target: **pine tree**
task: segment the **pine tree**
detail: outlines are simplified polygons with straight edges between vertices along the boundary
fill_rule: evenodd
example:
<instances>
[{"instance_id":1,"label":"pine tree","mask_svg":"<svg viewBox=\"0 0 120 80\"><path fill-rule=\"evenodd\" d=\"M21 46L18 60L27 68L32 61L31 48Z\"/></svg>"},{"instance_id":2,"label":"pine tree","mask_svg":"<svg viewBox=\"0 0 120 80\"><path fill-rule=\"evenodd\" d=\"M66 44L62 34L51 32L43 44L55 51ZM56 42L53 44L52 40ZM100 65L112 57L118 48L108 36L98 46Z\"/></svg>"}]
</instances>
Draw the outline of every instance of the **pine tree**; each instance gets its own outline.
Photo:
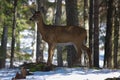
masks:
<instances>
[{"instance_id":1,"label":"pine tree","mask_svg":"<svg viewBox=\"0 0 120 80\"><path fill-rule=\"evenodd\" d=\"M57 0L56 3L56 10L55 21L55 25L61 25L61 21L62 7L62 0ZM57 46L57 58L58 66L61 66L59 67L63 66L62 52L63 47L59 46Z\"/></svg>"},{"instance_id":2,"label":"pine tree","mask_svg":"<svg viewBox=\"0 0 120 80\"><path fill-rule=\"evenodd\" d=\"M118 60L118 57L117 56L118 56L118 43L119 43L119 26L120 26L120 24L119 24L119 11L118 11L119 0L117 0L115 1L115 5L114 6L115 6L115 16L114 16L114 24L116 24L114 25L114 68L117 68L118 67L118 61L117 60ZM115 5L116 5L116 6Z\"/></svg>"},{"instance_id":3,"label":"pine tree","mask_svg":"<svg viewBox=\"0 0 120 80\"><path fill-rule=\"evenodd\" d=\"M0 15L2 15L0 18L0 22L1 20L0 25L2 26L4 26L0 28L4 30L0 32L3 34L0 36L2 39L1 40L0 53L0 62L1 66L0 64L0 69L3 68L5 68L6 57L7 53L7 47L8 33L8 27L9 23L8 19L10 18L9 11L8 11L10 7L8 2L7 1L1 2L0 3L1 3L0 8L1 6L1 11ZM7 20L7 21L6 22L6 20Z\"/></svg>"},{"instance_id":4,"label":"pine tree","mask_svg":"<svg viewBox=\"0 0 120 80\"><path fill-rule=\"evenodd\" d=\"M36 62L42 62L43 60L43 47L41 46L43 46L42 42L42 38L39 32L38 27L37 28L37 39L36 43L37 41L36 48ZM40 8L44 6L42 6L43 4L43 0L36 0L37 5L36 3L37 7L36 5L37 10L38 10L42 9Z\"/></svg>"},{"instance_id":5,"label":"pine tree","mask_svg":"<svg viewBox=\"0 0 120 80\"><path fill-rule=\"evenodd\" d=\"M77 4L77 0L65 0L66 4L66 9L67 21L67 25L70 26L71 25L78 26L79 22L78 21L78 17ZM67 49L67 56L68 66L71 67L72 66L74 62L73 61L72 63L73 59L75 59L76 51L74 47L75 46L68 46Z\"/></svg>"},{"instance_id":6,"label":"pine tree","mask_svg":"<svg viewBox=\"0 0 120 80\"><path fill-rule=\"evenodd\" d=\"M93 53L93 0L89 0L89 5L90 3L89 10L89 47L92 53Z\"/></svg>"},{"instance_id":7,"label":"pine tree","mask_svg":"<svg viewBox=\"0 0 120 80\"><path fill-rule=\"evenodd\" d=\"M13 21L12 32L12 36L11 49L11 53L10 64L10 68L13 68L14 55L15 49L15 38L16 34L15 36L16 32L15 34L16 30L16 24L17 10L17 1L19 0L14 0L14 2L13 7L14 5L13 14Z\"/></svg>"},{"instance_id":8,"label":"pine tree","mask_svg":"<svg viewBox=\"0 0 120 80\"><path fill-rule=\"evenodd\" d=\"M112 66L112 45L113 47L112 42L112 36L113 22L113 1L115 0L108 0L108 4L107 8L108 6L107 11L107 23L106 27L107 25L106 31L105 44L105 50L104 63L104 67L106 67L111 68Z\"/></svg>"},{"instance_id":9,"label":"pine tree","mask_svg":"<svg viewBox=\"0 0 120 80\"><path fill-rule=\"evenodd\" d=\"M94 67L99 67L99 0L94 0Z\"/></svg>"}]
</instances>

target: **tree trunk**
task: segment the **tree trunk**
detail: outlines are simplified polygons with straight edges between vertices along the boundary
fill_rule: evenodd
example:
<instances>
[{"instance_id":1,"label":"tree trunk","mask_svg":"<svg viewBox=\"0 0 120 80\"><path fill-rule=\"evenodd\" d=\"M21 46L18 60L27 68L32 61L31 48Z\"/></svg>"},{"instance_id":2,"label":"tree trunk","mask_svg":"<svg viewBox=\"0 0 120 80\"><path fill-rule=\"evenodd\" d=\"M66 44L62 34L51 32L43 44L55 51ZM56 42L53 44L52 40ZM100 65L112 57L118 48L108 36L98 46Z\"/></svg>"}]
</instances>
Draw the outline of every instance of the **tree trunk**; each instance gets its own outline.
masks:
<instances>
[{"instance_id":1,"label":"tree trunk","mask_svg":"<svg viewBox=\"0 0 120 80\"><path fill-rule=\"evenodd\" d=\"M20 31L17 31L17 33L16 38L17 36L16 45L16 50L19 51L20 51Z\"/></svg>"},{"instance_id":2,"label":"tree trunk","mask_svg":"<svg viewBox=\"0 0 120 80\"><path fill-rule=\"evenodd\" d=\"M94 0L94 67L99 67L99 0Z\"/></svg>"},{"instance_id":3,"label":"tree trunk","mask_svg":"<svg viewBox=\"0 0 120 80\"><path fill-rule=\"evenodd\" d=\"M105 50L104 63L104 67L106 67L111 68L112 66L112 60L111 62L112 56L112 36L113 22L113 1L115 0L109 0L108 3L107 16L107 26L106 31L105 44Z\"/></svg>"},{"instance_id":4,"label":"tree trunk","mask_svg":"<svg viewBox=\"0 0 120 80\"><path fill-rule=\"evenodd\" d=\"M38 30L38 26L37 29L37 38L36 51L36 62L43 62L43 48L42 45L43 47L42 40L41 36ZM37 0L37 7L36 7L38 11L39 9L40 11L41 7L43 7L43 3L44 5L43 0Z\"/></svg>"},{"instance_id":5,"label":"tree trunk","mask_svg":"<svg viewBox=\"0 0 120 80\"><path fill-rule=\"evenodd\" d=\"M79 24L78 13L77 4L77 0L65 0L66 4L66 9L67 23L68 27L69 25L78 26Z\"/></svg>"},{"instance_id":6,"label":"tree trunk","mask_svg":"<svg viewBox=\"0 0 120 80\"><path fill-rule=\"evenodd\" d=\"M120 27L119 20L119 16L118 18L119 14L118 8L119 2L118 0L116 2L117 7L116 5L115 10L115 15L114 19L115 17L114 21L114 25L115 23L114 28L114 68L117 68L118 67L117 63L118 65L117 59L118 61L118 56L117 58L118 54L118 44L119 40L118 42L119 38L119 25Z\"/></svg>"},{"instance_id":7,"label":"tree trunk","mask_svg":"<svg viewBox=\"0 0 120 80\"><path fill-rule=\"evenodd\" d=\"M119 33L118 46L118 55L120 55L120 21L119 22ZM118 0L118 15L119 21L120 19L120 9L119 11L120 7L120 0ZM118 57L117 63L119 64L117 64L119 69L120 67L120 56L116 56Z\"/></svg>"},{"instance_id":8,"label":"tree trunk","mask_svg":"<svg viewBox=\"0 0 120 80\"><path fill-rule=\"evenodd\" d=\"M17 1L19 0L14 0L14 4L13 17L13 21L12 34L12 38L11 47L11 51L10 64L10 68L13 68L14 55L15 47L15 35L16 23L17 11Z\"/></svg>"},{"instance_id":9,"label":"tree trunk","mask_svg":"<svg viewBox=\"0 0 120 80\"><path fill-rule=\"evenodd\" d=\"M41 36L37 28L37 39L36 52L36 62L43 62L43 52L42 41Z\"/></svg>"},{"instance_id":10,"label":"tree trunk","mask_svg":"<svg viewBox=\"0 0 120 80\"><path fill-rule=\"evenodd\" d=\"M8 31L8 27L5 25L4 25L2 38L0 50L0 69L3 68L5 68L5 63L7 51L7 40L8 34L7 36Z\"/></svg>"},{"instance_id":11,"label":"tree trunk","mask_svg":"<svg viewBox=\"0 0 120 80\"><path fill-rule=\"evenodd\" d=\"M62 67L63 65L63 60L62 55L63 47L59 46L57 46L57 62L59 67Z\"/></svg>"},{"instance_id":12,"label":"tree trunk","mask_svg":"<svg viewBox=\"0 0 120 80\"><path fill-rule=\"evenodd\" d=\"M89 0L90 7L89 8L89 47L92 53L93 53L93 0Z\"/></svg>"},{"instance_id":13,"label":"tree trunk","mask_svg":"<svg viewBox=\"0 0 120 80\"><path fill-rule=\"evenodd\" d=\"M57 0L56 10L55 21L56 26L57 25L61 25L61 21L62 7L62 0ZM62 51L62 48L64 47L58 46L57 47L57 58L58 66L61 67L63 66Z\"/></svg>"},{"instance_id":14,"label":"tree trunk","mask_svg":"<svg viewBox=\"0 0 120 80\"><path fill-rule=\"evenodd\" d=\"M88 16L88 0L84 0L84 24L85 28L87 28L87 24Z\"/></svg>"},{"instance_id":15,"label":"tree trunk","mask_svg":"<svg viewBox=\"0 0 120 80\"><path fill-rule=\"evenodd\" d=\"M88 32L88 0L84 0L84 26ZM84 55L84 63L82 63L86 66L89 65L88 61L87 63L88 59L86 54L83 54L82 58ZM84 44L86 44L88 40L89 39L87 39ZM85 53L86 53L86 52L85 51Z\"/></svg>"},{"instance_id":16,"label":"tree trunk","mask_svg":"<svg viewBox=\"0 0 120 80\"><path fill-rule=\"evenodd\" d=\"M77 0L65 0L66 6L66 11L67 21L67 25L70 26L70 25L77 26L79 25L78 18L77 4ZM75 59L76 51L74 47L75 46L68 46L67 49L67 58L68 66L71 67L74 62L73 63L73 59Z\"/></svg>"},{"instance_id":17,"label":"tree trunk","mask_svg":"<svg viewBox=\"0 0 120 80\"><path fill-rule=\"evenodd\" d=\"M56 11L55 20L55 24L60 25L61 25L61 20L62 8L62 0L57 0L56 7Z\"/></svg>"}]
</instances>

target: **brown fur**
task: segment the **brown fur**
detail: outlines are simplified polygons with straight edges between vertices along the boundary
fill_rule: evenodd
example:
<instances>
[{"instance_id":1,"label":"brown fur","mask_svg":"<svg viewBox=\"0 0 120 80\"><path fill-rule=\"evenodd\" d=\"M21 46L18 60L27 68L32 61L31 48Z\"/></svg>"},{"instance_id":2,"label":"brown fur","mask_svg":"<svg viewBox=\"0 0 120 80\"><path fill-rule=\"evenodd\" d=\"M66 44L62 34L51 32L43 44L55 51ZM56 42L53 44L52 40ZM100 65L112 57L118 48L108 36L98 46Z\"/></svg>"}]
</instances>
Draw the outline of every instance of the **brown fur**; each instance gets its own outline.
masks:
<instances>
[{"instance_id":1,"label":"brown fur","mask_svg":"<svg viewBox=\"0 0 120 80\"><path fill-rule=\"evenodd\" d=\"M48 52L48 62L47 60L48 65L51 65L52 64L52 60L55 47L57 44L58 43L72 43L74 44L78 54L77 55L77 59L78 61L81 57L82 52L81 49L82 49L87 52L89 59L89 64L91 67L91 53L88 47L86 47L83 43L85 40L87 36L87 33L85 29L81 27L77 26L63 26L49 25L45 25L43 22L41 13L38 11L37 13L36 11L34 15L33 13L33 15L30 19L34 21L37 21L38 29L39 27L39 32L41 33L42 37L43 40L47 42L49 47Z\"/></svg>"},{"instance_id":2,"label":"brown fur","mask_svg":"<svg viewBox=\"0 0 120 80\"><path fill-rule=\"evenodd\" d=\"M23 67L21 69L21 73L17 72L14 79L13 77L12 80L22 79L26 79L27 70Z\"/></svg>"}]
</instances>

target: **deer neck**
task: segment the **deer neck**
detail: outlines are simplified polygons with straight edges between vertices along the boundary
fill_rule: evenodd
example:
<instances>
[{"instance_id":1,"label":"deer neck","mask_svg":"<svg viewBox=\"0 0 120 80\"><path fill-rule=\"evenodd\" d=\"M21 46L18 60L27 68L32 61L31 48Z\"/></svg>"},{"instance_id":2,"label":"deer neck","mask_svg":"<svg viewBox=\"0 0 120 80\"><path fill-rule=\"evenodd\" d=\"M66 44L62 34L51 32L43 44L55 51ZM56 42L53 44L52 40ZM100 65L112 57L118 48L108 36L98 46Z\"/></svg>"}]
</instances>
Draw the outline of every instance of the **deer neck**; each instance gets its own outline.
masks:
<instances>
[{"instance_id":1,"label":"deer neck","mask_svg":"<svg viewBox=\"0 0 120 80\"><path fill-rule=\"evenodd\" d=\"M42 17L40 17L38 23L37 21L38 28L42 36L43 35L44 35L46 31L45 30L44 21L43 23Z\"/></svg>"}]
</instances>

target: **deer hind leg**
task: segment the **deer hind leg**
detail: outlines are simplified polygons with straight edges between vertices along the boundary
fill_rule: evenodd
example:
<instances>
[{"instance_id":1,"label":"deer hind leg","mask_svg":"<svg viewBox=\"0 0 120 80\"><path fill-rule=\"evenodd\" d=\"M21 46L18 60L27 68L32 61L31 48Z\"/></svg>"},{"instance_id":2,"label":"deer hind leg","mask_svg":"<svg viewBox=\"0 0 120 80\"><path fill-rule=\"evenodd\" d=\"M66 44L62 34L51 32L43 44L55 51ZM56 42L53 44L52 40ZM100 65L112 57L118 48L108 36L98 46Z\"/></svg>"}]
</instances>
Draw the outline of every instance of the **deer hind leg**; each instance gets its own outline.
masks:
<instances>
[{"instance_id":1,"label":"deer hind leg","mask_svg":"<svg viewBox=\"0 0 120 80\"><path fill-rule=\"evenodd\" d=\"M48 48L49 46L48 51L48 56L47 65L50 66L52 65L52 61L54 53L55 45L56 44L48 44Z\"/></svg>"},{"instance_id":2,"label":"deer hind leg","mask_svg":"<svg viewBox=\"0 0 120 80\"><path fill-rule=\"evenodd\" d=\"M92 59L91 58L92 54L89 48L83 44L82 47L83 50L86 51L89 59L89 67L92 67Z\"/></svg>"}]
</instances>

